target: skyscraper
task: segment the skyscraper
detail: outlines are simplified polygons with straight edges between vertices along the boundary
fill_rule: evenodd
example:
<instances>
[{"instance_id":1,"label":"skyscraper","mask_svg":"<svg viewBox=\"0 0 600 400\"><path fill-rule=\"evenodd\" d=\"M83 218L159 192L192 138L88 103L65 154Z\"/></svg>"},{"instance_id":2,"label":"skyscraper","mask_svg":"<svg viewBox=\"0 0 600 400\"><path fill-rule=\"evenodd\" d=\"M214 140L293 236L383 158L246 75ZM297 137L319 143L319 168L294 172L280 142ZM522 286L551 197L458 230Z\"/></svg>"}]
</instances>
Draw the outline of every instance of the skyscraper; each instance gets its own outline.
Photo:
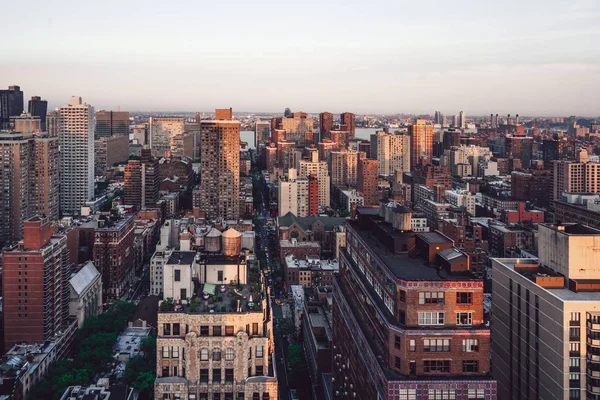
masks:
<instances>
[{"instance_id":1,"label":"skyscraper","mask_svg":"<svg viewBox=\"0 0 600 400\"><path fill-rule=\"evenodd\" d=\"M95 135L98 137L121 135L129 135L129 112L113 111L100 110L96 112L96 122Z\"/></svg>"},{"instance_id":2,"label":"skyscraper","mask_svg":"<svg viewBox=\"0 0 600 400\"><path fill-rule=\"evenodd\" d=\"M208 218L220 217L228 219L238 219L240 209L239 205L240 165L240 122L232 120L202 120L201 124L200 141L200 160L201 170L199 194L200 203L195 205L200 211L205 213Z\"/></svg>"},{"instance_id":3,"label":"skyscraper","mask_svg":"<svg viewBox=\"0 0 600 400\"><path fill-rule=\"evenodd\" d=\"M148 122L149 136L149 143L152 151L152 155L159 157L169 156L174 148L174 141L175 137L184 133L185 129L185 118L173 117L174 118L163 117L159 118L151 117Z\"/></svg>"},{"instance_id":4,"label":"skyscraper","mask_svg":"<svg viewBox=\"0 0 600 400\"><path fill-rule=\"evenodd\" d=\"M463 129L466 127L466 116L464 112L465 111L460 111L459 116L459 126L462 130Z\"/></svg>"},{"instance_id":5,"label":"skyscraper","mask_svg":"<svg viewBox=\"0 0 600 400\"><path fill-rule=\"evenodd\" d=\"M370 158L378 160L378 171L379 175L393 175L397 169L405 172L409 172L411 165L411 137L407 134L390 134L383 131L379 131L371 136L371 153Z\"/></svg>"},{"instance_id":6,"label":"skyscraper","mask_svg":"<svg viewBox=\"0 0 600 400\"><path fill-rule=\"evenodd\" d=\"M82 102L81 97L72 97L70 103L59 108L60 120L59 138L60 148L60 210L63 215L78 215L83 205L94 198L94 107Z\"/></svg>"},{"instance_id":7,"label":"skyscraper","mask_svg":"<svg viewBox=\"0 0 600 400\"><path fill-rule=\"evenodd\" d=\"M433 147L433 127L427 124L425 120L416 119L415 124L409 126L409 131L411 143L411 153L410 155L411 159L410 168L411 170L417 167L417 166L430 163L432 159Z\"/></svg>"},{"instance_id":8,"label":"skyscraper","mask_svg":"<svg viewBox=\"0 0 600 400\"><path fill-rule=\"evenodd\" d=\"M68 254L67 237L60 234L54 235L54 228L48 218L42 218L35 216L24 222L24 237L17 245L3 249L3 283L4 343L6 350L17 343L43 343L62 331L68 323L69 307L69 281L71 270L71 262Z\"/></svg>"},{"instance_id":9,"label":"skyscraper","mask_svg":"<svg viewBox=\"0 0 600 400\"><path fill-rule=\"evenodd\" d=\"M313 151L311 160L303 160L299 162L299 167L300 165L298 176L301 177L307 177L311 175L315 175L318 181L319 189L319 206L330 206L330 179L327 161L319 161L318 153Z\"/></svg>"},{"instance_id":10,"label":"skyscraper","mask_svg":"<svg viewBox=\"0 0 600 400\"><path fill-rule=\"evenodd\" d=\"M312 117L308 114L304 112L295 112L292 117L286 117L282 118L282 124L283 128L286 132L286 139L304 143L305 137L306 132L312 132L313 128L313 121Z\"/></svg>"},{"instance_id":11,"label":"skyscraper","mask_svg":"<svg viewBox=\"0 0 600 400\"><path fill-rule=\"evenodd\" d=\"M41 122L41 130L46 132L46 127L47 107L48 103L46 100L42 100L40 96L32 96L31 100L29 100L28 105L28 112L31 116L35 117L39 117Z\"/></svg>"},{"instance_id":12,"label":"skyscraper","mask_svg":"<svg viewBox=\"0 0 600 400\"><path fill-rule=\"evenodd\" d=\"M333 128L333 114L329 112L324 112L319 114L319 128L320 140L325 138L330 139L330 133Z\"/></svg>"},{"instance_id":13,"label":"skyscraper","mask_svg":"<svg viewBox=\"0 0 600 400\"><path fill-rule=\"evenodd\" d=\"M341 121L341 125L346 126L345 130L349 131L350 137L354 137L355 135L355 114L349 112L345 112L340 115ZM341 129L344 130L343 126Z\"/></svg>"},{"instance_id":14,"label":"skyscraper","mask_svg":"<svg viewBox=\"0 0 600 400\"><path fill-rule=\"evenodd\" d=\"M270 121L257 121L255 125L255 145L258 149L259 144L263 144L270 138L271 134L271 125Z\"/></svg>"},{"instance_id":15,"label":"skyscraper","mask_svg":"<svg viewBox=\"0 0 600 400\"><path fill-rule=\"evenodd\" d=\"M17 85L9 86L7 90L0 90L0 129L10 129L10 117L19 116L24 110L24 102L23 93Z\"/></svg>"},{"instance_id":16,"label":"skyscraper","mask_svg":"<svg viewBox=\"0 0 600 400\"><path fill-rule=\"evenodd\" d=\"M53 221L58 218L59 193L58 170L58 139L54 137L48 137L45 133L33 132L29 129L18 129L22 132L0 132L0 162L4 167L0 172L0 201L2 205L0 209L0 242L5 243L21 240L23 230L23 222L30 217L37 215L50 217ZM19 128L31 128L40 125L40 118L33 118L27 115L15 119L15 125Z\"/></svg>"},{"instance_id":17,"label":"skyscraper","mask_svg":"<svg viewBox=\"0 0 600 400\"><path fill-rule=\"evenodd\" d=\"M124 203L127 205L133 205L139 210L154 207L159 199L160 182L159 175L159 167L158 160L152 156L150 149L142 149L141 160L129 160L124 172Z\"/></svg>"},{"instance_id":18,"label":"skyscraper","mask_svg":"<svg viewBox=\"0 0 600 400\"><path fill-rule=\"evenodd\" d=\"M358 159L357 178L357 189L363 197L364 201L364 206L368 207L377 206L378 204L377 192L378 174L378 161L371 159Z\"/></svg>"}]
</instances>

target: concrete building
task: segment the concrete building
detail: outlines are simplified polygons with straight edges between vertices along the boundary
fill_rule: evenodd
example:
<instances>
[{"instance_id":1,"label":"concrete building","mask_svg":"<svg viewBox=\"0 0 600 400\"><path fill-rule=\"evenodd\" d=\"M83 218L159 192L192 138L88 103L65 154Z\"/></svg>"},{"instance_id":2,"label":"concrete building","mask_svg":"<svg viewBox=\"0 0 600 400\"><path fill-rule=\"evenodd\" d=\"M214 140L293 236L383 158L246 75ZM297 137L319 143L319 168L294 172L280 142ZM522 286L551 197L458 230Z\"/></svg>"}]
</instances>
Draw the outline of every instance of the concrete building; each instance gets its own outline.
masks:
<instances>
[{"instance_id":1,"label":"concrete building","mask_svg":"<svg viewBox=\"0 0 600 400\"><path fill-rule=\"evenodd\" d=\"M378 205L379 201L377 194L378 166L378 161L371 159L361 159L358 161L357 176L357 190L363 197L364 206L368 206L370 207Z\"/></svg>"},{"instance_id":2,"label":"concrete building","mask_svg":"<svg viewBox=\"0 0 600 400\"><path fill-rule=\"evenodd\" d=\"M364 206L364 198L358 193L356 189L349 190L342 190L339 197L340 203L341 208L346 210L346 211L350 212L353 206L362 207Z\"/></svg>"},{"instance_id":3,"label":"concrete building","mask_svg":"<svg viewBox=\"0 0 600 400\"><path fill-rule=\"evenodd\" d=\"M459 120L458 127L460 127L462 129L466 128L466 116L464 112L465 111L460 111L459 116Z\"/></svg>"},{"instance_id":4,"label":"concrete building","mask_svg":"<svg viewBox=\"0 0 600 400\"><path fill-rule=\"evenodd\" d=\"M597 338L600 334L599 315L600 310L599 277L600 231L578 224L549 225L539 224L539 259L492 259L493 277L493 299L492 362L494 366L494 375L498 380L498 398L580 399L585 398L595 398L600 390L598 379L598 355L600 351Z\"/></svg>"},{"instance_id":5,"label":"concrete building","mask_svg":"<svg viewBox=\"0 0 600 400\"><path fill-rule=\"evenodd\" d=\"M311 215L310 202L310 183L308 178L297 178L296 168L289 168L287 177L280 177L278 184L278 190L277 195L279 212L279 216L283 216L290 212L296 216L305 217Z\"/></svg>"},{"instance_id":6,"label":"concrete building","mask_svg":"<svg viewBox=\"0 0 600 400\"><path fill-rule=\"evenodd\" d=\"M330 153L331 159L331 184L352 187L352 188L356 187L358 178L358 160L362 158L366 158L366 154L360 152L348 150L349 151L334 151Z\"/></svg>"},{"instance_id":7,"label":"concrete building","mask_svg":"<svg viewBox=\"0 0 600 400\"><path fill-rule=\"evenodd\" d=\"M483 282L469 274L468 256L452 247L452 241L437 232L416 234L410 231L410 213L396 212L392 209L358 209L358 219L347 221L347 247L340 250L340 273L334 277L332 321L333 333L333 393L348 393L350 398L367 399L454 399L496 399L496 382L490 377L490 330L484 318L483 301ZM381 210L385 217L378 215Z\"/></svg>"},{"instance_id":8,"label":"concrete building","mask_svg":"<svg viewBox=\"0 0 600 400\"><path fill-rule=\"evenodd\" d=\"M17 241L22 238L23 230L23 222L27 219L36 215L45 215L54 220L58 219L59 213L59 157L58 138L50 137L36 128L37 133L27 129L19 129L27 132L0 131L0 161L4 167L0 172L0 200L2 204L0 211L0 242L5 243ZM33 121L32 117L25 115L20 120Z\"/></svg>"},{"instance_id":9,"label":"concrete building","mask_svg":"<svg viewBox=\"0 0 600 400\"><path fill-rule=\"evenodd\" d=\"M470 215L475 216L475 202L476 196L472 194L467 190L446 190L445 195L448 202L451 206L458 208L464 208Z\"/></svg>"},{"instance_id":10,"label":"concrete building","mask_svg":"<svg viewBox=\"0 0 600 400\"><path fill-rule=\"evenodd\" d=\"M122 136L129 137L129 112L100 110L96 112L95 119L96 124L95 127L95 134L97 138L109 136Z\"/></svg>"},{"instance_id":11,"label":"concrete building","mask_svg":"<svg viewBox=\"0 0 600 400\"><path fill-rule=\"evenodd\" d=\"M425 120L421 120L417 119L413 125L409 125L408 130L410 137L410 146L411 150L410 155L411 158L410 169L411 170L420 165L424 165L431 162L433 154L433 126L428 124Z\"/></svg>"},{"instance_id":12,"label":"concrete building","mask_svg":"<svg viewBox=\"0 0 600 400\"><path fill-rule=\"evenodd\" d=\"M381 131L371 135L370 158L378 161L378 174L386 176L394 174L398 170L408 172L411 170L411 136L404 133L396 134L392 134Z\"/></svg>"},{"instance_id":13,"label":"concrete building","mask_svg":"<svg viewBox=\"0 0 600 400\"><path fill-rule=\"evenodd\" d=\"M60 156L60 211L62 215L79 215L81 207L94 198L94 126L93 122L94 116L94 108L87 104L83 103L81 97L72 97L69 104L59 108L60 125L59 132Z\"/></svg>"},{"instance_id":14,"label":"concrete building","mask_svg":"<svg viewBox=\"0 0 600 400\"><path fill-rule=\"evenodd\" d=\"M126 163L129 157L129 139L128 135L116 135L114 136L100 136L95 141L95 149L94 153L95 163L95 176L103 175L106 170L113 167L116 163Z\"/></svg>"},{"instance_id":15,"label":"concrete building","mask_svg":"<svg viewBox=\"0 0 600 400\"><path fill-rule=\"evenodd\" d=\"M163 298L170 298L177 301L182 300L186 300L192 297L193 293L193 285L192 276L196 269L196 251L172 251L170 256L162 267L163 273Z\"/></svg>"},{"instance_id":16,"label":"concrete building","mask_svg":"<svg viewBox=\"0 0 600 400\"><path fill-rule=\"evenodd\" d=\"M259 144L263 144L269 139L271 135L270 126L270 121L257 121L255 125L255 145L258 149Z\"/></svg>"},{"instance_id":17,"label":"concrete building","mask_svg":"<svg viewBox=\"0 0 600 400\"><path fill-rule=\"evenodd\" d=\"M239 200L240 180L239 168L240 159L239 155L240 141L240 122L231 120L202 120L201 125L201 136L200 140L201 146L201 173L199 191L200 204L193 204L209 218L219 217L229 219L238 219L240 210Z\"/></svg>"},{"instance_id":18,"label":"concrete building","mask_svg":"<svg viewBox=\"0 0 600 400\"><path fill-rule=\"evenodd\" d=\"M72 267L67 248L67 237L63 235L54 235L55 228L47 218L42 218L35 216L24 222L24 237L18 244L3 248L2 267L4 339L4 348L8 349L18 343L43 343L63 331L73 322L69 320L69 280Z\"/></svg>"},{"instance_id":19,"label":"concrete building","mask_svg":"<svg viewBox=\"0 0 600 400\"><path fill-rule=\"evenodd\" d=\"M311 175L315 175L318 182L318 207L330 206L330 179L328 165L326 161L319 161L317 153L313 152L311 160L303 160L299 162L299 166L298 177L307 177Z\"/></svg>"},{"instance_id":20,"label":"concrete building","mask_svg":"<svg viewBox=\"0 0 600 400\"><path fill-rule=\"evenodd\" d=\"M305 134L313 131L313 119L307 113L303 112L294 112L292 117L282 117L281 125L286 134L286 139L294 141L300 143L304 143Z\"/></svg>"},{"instance_id":21,"label":"concrete building","mask_svg":"<svg viewBox=\"0 0 600 400\"><path fill-rule=\"evenodd\" d=\"M78 328L82 328L86 319L92 316L99 314L103 311L102 292L102 279L100 274L92 262L88 262L69 278L70 295L69 313L77 319L77 324Z\"/></svg>"},{"instance_id":22,"label":"concrete building","mask_svg":"<svg viewBox=\"0 0 600 400\"><path fill-rule=\"evenodd\" d=\"M102 283L104 299L117 299L123 296L133 281L135 272L134 236L135 225L133 215L118 215L114 209L109 215L101 215L90 224L94 224L94 233L93 258L95 267L102 275Z\"/></svg>"},{"instance_id":23,"label":"concrete building","mask_svg":"<svg viewBox=\"0 0 600 400\"><path fill-rule=\"evenodd\" d=\"M331 260L323 260L314 255L308 255L304 258L297 258L292 254L286 254L284 261L284 278L287 286L294 285L300 285L303 287L315 287L332 285L334 273L339 272L339 263L337 259Z\"/></svg>"},{"instance_id":24,"label":"concrete building","mask_svg":"<svg viewBox=\"0 0 600 400\"><path fill-rule=\"evenodd\" d=\"M159 244L156 250L151 259L150 264L150 294L157 296L159 296L164 293L163 284L163 274L164 266L170 258L173 251L173 249L167 248Z\"/></svg>"},{"instance_id":25,"label":"concrete building","mask_svg":"<svg viewBox=\"0 0 600 400\"><path fill-rule=\"evenodd\" d=\"M579 161L568 161L562 160L554 161L553 188L553 200L560 200L564 192L587 193L600 193L600 163L589 162L587 156L587 152L582 152L578 157Z\"/></svg>"},{"instance_id":26,"label":"concrete building","mask_svg":"<svg viewBox=\"0 0 600 400\"><path fill-rule=\"evenodd\" d=\"M185 130L185 118L174 117L172 118L163 117L159 118L151 117L148 121L148 130L149 144L153 155L157 157L168 157L174 149L174 138L183 134Z\"/></svg>"},{"instance_id":27,"label":"concrete building","mask_svg":"<svg viewBox=\"0 0 600 400\"><path fill-rule=\"evenodd\" d=\"M176 301L171 307L163 303L158 314L157 359L157 376L154 387L155 399L174 399L179 398L184 400L216 398L225 399L278 399L277 378L275 374L272 311L264 280L236 286L223 283L219 278L218 268L210 268L211 271L200 272L193 280L194 290L190 295L191 301ZM258 265L249 266L244 264L242 268L248 268L259 274Z\"/></svg>"}]
</instances>

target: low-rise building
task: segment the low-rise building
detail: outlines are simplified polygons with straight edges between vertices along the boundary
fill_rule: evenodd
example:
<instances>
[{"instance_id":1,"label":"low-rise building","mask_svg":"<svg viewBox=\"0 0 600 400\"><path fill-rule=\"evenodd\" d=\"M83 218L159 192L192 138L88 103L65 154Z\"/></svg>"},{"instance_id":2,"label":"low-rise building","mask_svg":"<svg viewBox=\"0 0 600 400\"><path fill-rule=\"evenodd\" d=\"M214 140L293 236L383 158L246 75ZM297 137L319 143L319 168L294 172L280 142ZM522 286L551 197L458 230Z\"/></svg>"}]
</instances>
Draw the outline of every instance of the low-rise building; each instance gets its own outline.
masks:
<instances>
[{"instance_id":1,"label":"low-rise building","mask_svg":"<svg viewBox=\"0 0 600 400\"><path fill-rule=\"evenodd\" d=\"M82 328L86 319L102 312L103 308L102 295L102 277L91 261L89 261L74 274L69 281L70 291L69 313L77 319L78 328Z\"/></svg>"},{"instance_id":2,"label":"low-rise building","mask_svg":"<svg viewBox=\"0 0 600 400\"><path fill-rule=\"evenodd\" d=\"M364 204L364 198L354 189L351 190L344 190L340 191L340 204L341 208L347 211L351 211L352 206L354 205L361 208Z\"/></svg>"},{"instance_id":3,"label":"low-rise building","mask_svg":"<svg viewBox=\"0 0 600 400\"><path fill-rule=\"evenodd\" d=\"M280 250L280 259L284 259L288 255L292 255L297 258L302 259L308 256L314 256L321 257L321 248L318 242L311 241L307 241L299 242L297 239L293 238L290 240L281 240L279 244Z\"/></svg>"},{"instance_id":4,"label":"low-rise building","mask_svg":"<svg viewBox=\"0 0 600 400\"><path fill-rule=\"evenodd\" d=\"M284 269L284 278L287 285L300 285L304 287L308 287L328 285L332 285L333 274L339 271L339 263L337 259L329 260L323 260L316 256L308 256L303 259L298 259L291 255L285 256Z\"/></svg>"},{"instance_id":5,"label":"low-rise building","mask_svg":"<svg viewBox=\"0 0 600 400\"><path fill-rule=\"evenodd\" d=\"M131 400L135 399L133 388L123 384L110 385L108 378L101 378L95 385L85 386L69 386L65 391L60 400Z\"/></svg>"}]
</instances>

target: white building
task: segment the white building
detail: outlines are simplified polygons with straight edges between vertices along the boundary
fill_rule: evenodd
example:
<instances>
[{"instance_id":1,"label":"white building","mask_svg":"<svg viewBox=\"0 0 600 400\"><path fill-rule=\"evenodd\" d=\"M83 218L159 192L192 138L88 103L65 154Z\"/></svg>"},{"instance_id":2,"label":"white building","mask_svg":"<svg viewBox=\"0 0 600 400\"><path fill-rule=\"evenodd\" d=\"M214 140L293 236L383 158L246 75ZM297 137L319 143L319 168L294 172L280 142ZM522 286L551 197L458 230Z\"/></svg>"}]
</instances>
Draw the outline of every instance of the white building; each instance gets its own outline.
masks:
<instances>
[{"instance_id":1,"label":"white building","mask_svg":"<svg viewBox=\"0 0 600 400\"><path fill-rule=\"evenodd\" d=\"M72 97L70 103L59 108L60 120L59 136L60 150L60 210L63 215L78 215L82 206L94 198L94 107L82 102L81 97Z\"/></svg>"},{"instance_id":2,"label":"white building","mask_svg":"<svg viewBox=\"0 0 600 400\"><path fill-rule=\"evenodd\" d=\"M423 216L424 217L415 216L413 215L411 219L411 230L415 232L428 232L431 230L430 229L427 222L427 218Z\"/></svg>"},{"instance_id":3,"label":"white building","mask_svg":"<svg viewBox=\"0 0 600 400\"><path fill-rule=\"evenodd\" d=\"M346 211L351 211L352 204L356 204L357 207L362 207L364 204L364 198L354 189L350 190L345 190L341 191L340 195L340 199L341 205Z\"/></svg>"},{"instance_id":4,"label":"white building","mask_svg":"<svg viewBox=\"0 0 600 400\"><path fill-rule=\"evenodd\" d=\"M192 279L196 268L196 252L192 251L173 251L163 267L163 295L164 299L171 298L176 301L183 300L193 297L193 291L194 287Z\"/></svg>"},{"instance_id":5,"label":"white building","mask_svg":"<svg viewBox=\"0 0 600 400\"><path fill-rule=\"evenodd\" d=\"M499 175L498 166L497 162L488 160L488 161L481 161L478 167L478 176L497 176Z\"/></svg>"},{"instance_id":6,"label":"white building","mask_svg":"<svg viewBox=\"0 0 600 400\"><path fill-rule=\"evenodd\" d=\"M312 161L304 160L300 161L298 175L300 177L307 177L310 175L316 175L318 182L318 206L330 206L330 179L328 165L326 161L318 161L318 152L312 152Z\"/></svg>"},{"instance_id":7,"label":"white building","mask_svg":"<svg viewBox=\"0 0 600 400\"><path fill-rule=\"evenodd\" d=\"M378 159L378 175L392 175L398 170L406 172L410 171L411 150L410 143L410 135L406 134L389 134L379 130L377 133L371 135L370 159Z\"/></svg>"},{"instance_id":8,"label":"white building","mask_svg":"<svg viewBox=\"0 0 600 400\"><path fill-rule=\"evenodd\" d=\"M102 279L101 275L94 266L93 262L89 261L76 273L69 279L70 293L69 313L77 318L78 327L82 328L85 320L89 317L99 314L103 311L102 294Z\"/></svg>"},{"instance_id":9,"label":"white building","mask_svg":"<svg viewBox=\"0 0 600 400\"><path fill-rule=\"evenodd\" d=\"M467 212L474 216L476 209L476 201L475 203L476 196L472 194L466 190L446 190L445 195L447 200L451 206L459 208L464 207Z\"/></svg>"},{"instance_id":10,"label":"white building","mask_svg":"<svg viewBox=\"0 0 600 400\"><path fill-rule=\"evenodd\" d=\"M278 198L279 216L285 215L289 212L293 213L294 215L304 217L309 216L309 182L307 178L298 178L296 168L289 168L287 177L281 177L278 183Z\"/></svg>"},{"instance_id":11,"label":"white building","mask_svg":"<svg viewBox=\"0 0 600 400\"><path fill-rule=\"evenodd\" d=\"M150 294L158 296L163 292L163 270L164 266L169 259L174 249L160 249L157 245L157 249L153 255L150 262Z\"/></svg>"}]
</instances>

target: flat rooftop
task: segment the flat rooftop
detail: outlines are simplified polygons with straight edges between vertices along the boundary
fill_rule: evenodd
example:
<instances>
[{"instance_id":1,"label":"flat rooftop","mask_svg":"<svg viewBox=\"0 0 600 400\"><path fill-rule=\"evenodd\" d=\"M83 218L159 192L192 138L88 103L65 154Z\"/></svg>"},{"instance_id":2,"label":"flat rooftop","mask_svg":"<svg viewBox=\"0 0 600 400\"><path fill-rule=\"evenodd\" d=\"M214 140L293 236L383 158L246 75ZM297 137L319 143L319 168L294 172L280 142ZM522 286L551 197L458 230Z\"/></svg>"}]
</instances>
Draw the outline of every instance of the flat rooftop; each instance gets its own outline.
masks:
<instances>
[{"instance_id":1,"label":"flat rooftop","mask_svg":"<svg viewBox=\"0 0 600 400\"><path fill-rule=\"evenodd\" d=\"M194 251L173 251L166 264L172 264L191 265L194 261L197 253Z\"/></svg>"},{"instance_id":2,"label":"flat rooftop","mask_svg":"<svg viewBox=\"0 0 600 400\"><path fill-rule=\"evenodd\" d=\"M453 243L453 241L439 232L427 232L425 233L420 233L416 235L427 243L430 244L446 244Z\"/></svg>"},{"instance_id":3,"label":"flat rooftop","mask_svg":"<svg viewBox=\"0 0 600 400\"><path fill-rule=\"evenodd\" d=\"M577 223L565 223L561 224L542 224L545 226L555 231L570 235L579 235L600 236L600 230L584 225Z\"/></svg>"}]
</instances>

